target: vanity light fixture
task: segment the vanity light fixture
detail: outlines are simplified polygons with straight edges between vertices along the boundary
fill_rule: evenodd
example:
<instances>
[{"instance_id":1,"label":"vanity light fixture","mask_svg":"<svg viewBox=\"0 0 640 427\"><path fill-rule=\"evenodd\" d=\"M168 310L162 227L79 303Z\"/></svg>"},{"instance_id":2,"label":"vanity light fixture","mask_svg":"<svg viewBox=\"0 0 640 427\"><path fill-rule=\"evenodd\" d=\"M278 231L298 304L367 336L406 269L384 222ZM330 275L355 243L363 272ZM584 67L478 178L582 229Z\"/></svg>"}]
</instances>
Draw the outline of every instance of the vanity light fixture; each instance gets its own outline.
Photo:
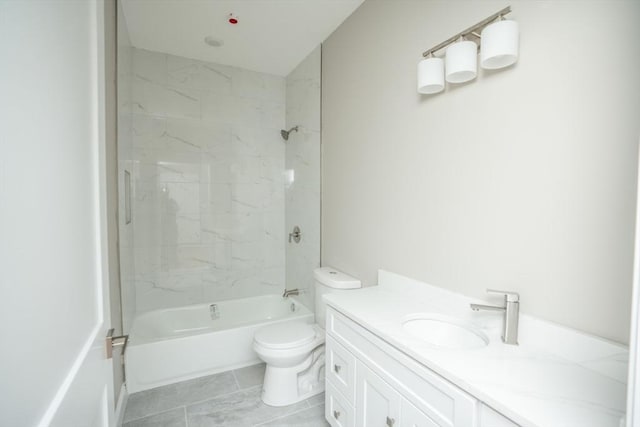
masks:
<instances>
[{"instance_id":1,"label":"vanity light fixture","mask_svg":"<svg viewBox=\"0 0 640 427\"><path fill-rule=\"evenodd\" d=\"M498 69L506 67L513 64L517 61L518 57L519 38L518 23L511 20L501 20L488 26L482 31L481 46L481 67L485 69Z\"/></svg>"},{"instance_id":2,"label":"vanity light fixture","mask_svg":"<svg viewBox=\"0 0 640 427\"><path fill-rule=\"evenodd\" d=\"M434 94L442 91L445 85L444 74L444 61L440 58L435 57L432 55L419 62L418 67L418 92L424 94Z\"/></svg>"},{"instance_id":3,"label":"vanity light fixture","mask_svg":"<svg viewBox=\"0 0 640 427\"><path fill-rule=\"evenodd\" d=\"M449 46L446 50L446 80L450 83L464 83L474 79L477 74L477 52L478 48L477 44L472 41L468 41L461 37L459 41Z\"/></svg>"},{"instance_id":4,"label":"vanity light fixture","mask_svg":"<svg viewBox=\"0 0 640 427\"><path fill-rule=\"evenodd\" d=\"M518 53L519 35L517 22L504 20L504 16L512 11L509 6L501 10L422 53L424 58L418 65L418 92L424 94L433 94L441 92L444 88L444 82L441 77L443 73L448 83L458 84L473 80L477 75L478 50L482 58L480 62L482 68L491 70L503 68L513 64L518 60ZM436 57L436 53L446 48L443 71L442 67L443 59Z\"/></svg>"}]
</instances>

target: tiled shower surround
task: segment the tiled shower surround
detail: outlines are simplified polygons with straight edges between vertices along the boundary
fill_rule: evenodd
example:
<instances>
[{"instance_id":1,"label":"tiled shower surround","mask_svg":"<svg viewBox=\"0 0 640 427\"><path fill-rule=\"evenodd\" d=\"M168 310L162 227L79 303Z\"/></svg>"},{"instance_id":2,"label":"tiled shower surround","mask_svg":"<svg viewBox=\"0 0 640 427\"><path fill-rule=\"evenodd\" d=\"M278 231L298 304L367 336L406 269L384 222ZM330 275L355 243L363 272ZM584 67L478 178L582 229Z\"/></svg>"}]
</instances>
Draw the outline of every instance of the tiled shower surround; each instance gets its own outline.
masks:
<instances>
[{"instance_id":1,"label":"tiled shower surround","mask_svg":"<svg viewBox=\"0 0 640 427\"><path fill-rule=\"evenodd\" d=\"M301 300L313 309L313 268L319 266L320 200L320 46L313 52L286 78L129 47L131 61L123 61L120 100L120 168L132 172L132 224L124 224L124 182L121 182L121 256L127 275L123 280L123 306L132 307L126 312L125 329L129 329L134 307L135 312L272 293L280 293L285 287L302 289ZM299 244L289 243L287 237L294 225L302 227L303 239ZM279 131L296 125L301 128L284 143Z\"/></svg>"},{"instance_id":2,"label":"tiled shower surround","mask_svg":"<svg viewBox=\"0 0 640 427\"><path fill-rule=\"evenodd\" d=\"M285 144L279 133L285 126L285 78L138 49L133 50L132 110L133 160L133 208L136 312L225 299L283 292L285 278Z\"/></svg>"}]
</instances>

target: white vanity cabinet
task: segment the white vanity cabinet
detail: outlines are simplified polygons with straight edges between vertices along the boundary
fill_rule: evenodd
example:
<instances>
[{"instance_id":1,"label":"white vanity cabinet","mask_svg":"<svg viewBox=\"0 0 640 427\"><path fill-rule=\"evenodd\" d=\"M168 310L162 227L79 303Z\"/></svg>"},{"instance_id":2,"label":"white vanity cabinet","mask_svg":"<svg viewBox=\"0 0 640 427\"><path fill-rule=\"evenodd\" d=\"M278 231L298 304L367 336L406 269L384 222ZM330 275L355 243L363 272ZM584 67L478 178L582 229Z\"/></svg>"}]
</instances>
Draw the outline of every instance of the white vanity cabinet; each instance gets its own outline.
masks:
<instances>
[{"instance_id":1,"label":"white vanity cabinet","mask_svg":"<svg viewBox=\"0 0 640 427\"><path fill-rule=\"evenodd\" d=\"M400 427L439 427L436 423L423 412L418 409L407 400L403 400L401 404L401 420Z\"/></svg>"},{"instance_id":2,"label":"white vanity cabinet","mask_svg":"<svg viewBox=\"0 0 640 427\"><path fill-rule=\"evenodd\" d=\"M479 426L484 427L519 427L518 425L494 410L488 406L484 404L480 404L479 411Z\"/></svg>"},{"instance_id":3,"label":"white vanity cabinet","mask_svg":"<svg viewBox=\"0 0 640 427\"><path fill-rule=\"evenodd\" d=\"M516 425L459 388L379 338L344 315L328 306L326 329L326 419L334 427L511 427Z\"/></svg>"}]
</instances>

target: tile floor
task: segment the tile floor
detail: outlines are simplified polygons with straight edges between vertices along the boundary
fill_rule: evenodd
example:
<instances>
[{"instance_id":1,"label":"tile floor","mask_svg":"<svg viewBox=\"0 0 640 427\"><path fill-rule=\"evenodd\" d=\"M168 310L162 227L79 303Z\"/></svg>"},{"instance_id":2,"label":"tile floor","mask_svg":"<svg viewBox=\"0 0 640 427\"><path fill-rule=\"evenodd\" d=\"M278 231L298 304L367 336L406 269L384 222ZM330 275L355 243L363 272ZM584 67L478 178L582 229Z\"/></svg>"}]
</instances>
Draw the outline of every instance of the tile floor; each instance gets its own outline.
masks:
<instances>
[{"instance_id":1,"label":"tile floor","mask_svg":"<svg viewBox=\"0 0 640 427\"><path fill-rule=\"evenodd\" d=\"M133 394L129 396L125 412L123 427L192 427L217 426L240 427L269 426L324 427L329 425L324 418L324 393L298 403L284 407L270 407L261 402L260 395L264 372L264 363L240 369L161 387Z\"/></svg>"}]
</instances>

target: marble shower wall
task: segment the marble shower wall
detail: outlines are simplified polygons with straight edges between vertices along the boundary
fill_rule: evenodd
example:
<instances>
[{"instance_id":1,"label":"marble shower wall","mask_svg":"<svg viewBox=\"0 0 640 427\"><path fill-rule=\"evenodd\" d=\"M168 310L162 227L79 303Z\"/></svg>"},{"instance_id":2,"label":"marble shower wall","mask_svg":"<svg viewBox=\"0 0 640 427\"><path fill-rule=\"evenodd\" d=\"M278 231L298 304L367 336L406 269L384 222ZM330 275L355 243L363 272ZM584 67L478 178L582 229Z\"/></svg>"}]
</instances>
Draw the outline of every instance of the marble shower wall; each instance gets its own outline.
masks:
<instances>
[{"instance_id":1,"label":"marble shower wall","mask_svg":"<svg viewBox=\"0 0 640 427\"><path fill-rule=\"evenodd\" d=\"M134 200L133 210L135 277L135 303L137 312L211 301L282 292L285 281L285 216L284 189L285 145L278 132L285 126L285 78L138 49L133 49L132 111Z\"/></svg>"},{"instance_id":2,"label":"marble shower wall","mask_svg":"<svg viewBox=\"0 0 640 427\"><path fill-rule=\"evenodd\" d=\"M303 290L300 296L301 301L313 310L314 306L314 287L313 270L320 266L320 182L321 136L320 132L321 88L321 46L319 46L288 75L286 81L286 124L287 129L297 125L301 128L299 133L291 133L286 145L286 188L285 192L286 204L286 225L287 235L297 225L301 228L302 236L300 243L286 243L286 281L288 289L297 288Z\"/></svg>"},{"instance_id":3,"label":"marble shower wall","mask_svg":"<svg viewBox=\"0 0 640 427\"><path fill-rule=\"evenodd\" d=\"M118 222L121 296L123 323L123 329L127 334L130 329L136 310L135 284L134 247L133 225L125 222L125 184L124 180L125 170L133 171L132 114L133 50L129 37L121 5L118 4L117 11L118 15L117 38L117 90L118 112L117 122L118 154Z\"/></svg>"}]
</instances>

